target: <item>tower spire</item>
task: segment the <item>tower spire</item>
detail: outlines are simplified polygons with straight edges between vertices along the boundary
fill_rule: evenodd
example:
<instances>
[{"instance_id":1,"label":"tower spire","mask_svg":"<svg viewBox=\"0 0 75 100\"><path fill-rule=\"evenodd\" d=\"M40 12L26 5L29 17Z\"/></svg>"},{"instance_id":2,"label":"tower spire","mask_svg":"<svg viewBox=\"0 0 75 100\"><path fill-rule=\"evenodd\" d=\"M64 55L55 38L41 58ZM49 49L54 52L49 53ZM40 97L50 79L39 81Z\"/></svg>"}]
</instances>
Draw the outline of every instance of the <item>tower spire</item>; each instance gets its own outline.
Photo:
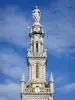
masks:
<instances>
[{"instance_id":1,"label":"tower spire","mask_svg":"<svg viewBox=\"0 0 75 100\"><path fill-rule=\"evenodd\" d=\"M53 100L54 94L54 82L53 77L51 72L50 79L49 83L46 82L46 73L47 57L47 49L45 49L44 44L44 32L41 24L40 23L41 12L40 11L37 6L35 6L33 11L32 12L33 20L33 24L31 28L29 28L30 45L30 48L26 51L28 51L27 60L28 69L29 75L29 80L26 84L26 82L24 78L24 73L22 74L21 83L21 99L24 100L32 100L30 99L39 100L43 99L46 100Z\"/></svg>"}]
</instances>

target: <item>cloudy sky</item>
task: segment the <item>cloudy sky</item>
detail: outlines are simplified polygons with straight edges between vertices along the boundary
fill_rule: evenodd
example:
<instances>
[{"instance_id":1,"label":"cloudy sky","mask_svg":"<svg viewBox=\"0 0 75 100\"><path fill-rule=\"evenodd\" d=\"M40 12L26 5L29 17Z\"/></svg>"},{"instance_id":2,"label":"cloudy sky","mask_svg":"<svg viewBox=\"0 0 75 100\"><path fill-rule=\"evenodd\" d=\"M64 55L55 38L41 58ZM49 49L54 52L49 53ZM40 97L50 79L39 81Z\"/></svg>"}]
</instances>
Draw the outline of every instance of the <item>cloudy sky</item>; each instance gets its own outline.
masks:
<instances>
[{"instance_id":1,"label":"cloudy sky","mask_svg":"<svg viewBox=\"0 0 75 100\"><path fill-rule=\"evenodd\" d=\"M45 32L45 36L44 40L45 48L47 48L48 52L47 51L48 58L46 72L46 80L49 81L50 72L52 72L54 77L55 83L55 100L74 100L75 98L75 0L1 0L0 5L0 100L21 100L20 95L20 81L22 73L23 72L25 73L25 77L26 83L28 80L28 70L26 56L27 58L27 50L30 46L30 40L28 36L28 27L31 27L33 22L32 17L32 9L33 11L35 5L37 5L41 11L41 23Z\"/></svg>"}]
</instances>

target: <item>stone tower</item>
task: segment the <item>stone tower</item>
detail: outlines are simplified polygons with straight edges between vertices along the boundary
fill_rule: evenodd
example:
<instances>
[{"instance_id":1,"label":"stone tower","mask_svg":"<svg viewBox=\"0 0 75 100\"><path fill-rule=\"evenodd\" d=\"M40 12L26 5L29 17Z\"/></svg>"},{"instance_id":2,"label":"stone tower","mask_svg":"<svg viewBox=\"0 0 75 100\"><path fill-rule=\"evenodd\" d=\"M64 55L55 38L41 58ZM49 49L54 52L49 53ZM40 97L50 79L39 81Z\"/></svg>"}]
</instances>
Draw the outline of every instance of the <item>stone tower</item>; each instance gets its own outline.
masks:
<instances>
[{"instance_id":1,"label":"stone tower","mask_svg":"<svg viewBox=\"0 0 75 100\"><path fill-rule=\"evenodd\" d=\"M41 15L40 11L36 5L35 8L32 12L33 20L34 20L33 23L32 27L29 31L30 43L30 49L28 49L27 63L28 67L29 75L29 80L27 84L24 79L24 74L22 75L21 84L21 100L53 100L54 98L54 82L53 78L52 73L51 73L49 82L46 82L46 71L47 55L47 51L48 50L44 49L44 32L41 24L40 23L40 19Z\"/></svg>"}]
</instances>

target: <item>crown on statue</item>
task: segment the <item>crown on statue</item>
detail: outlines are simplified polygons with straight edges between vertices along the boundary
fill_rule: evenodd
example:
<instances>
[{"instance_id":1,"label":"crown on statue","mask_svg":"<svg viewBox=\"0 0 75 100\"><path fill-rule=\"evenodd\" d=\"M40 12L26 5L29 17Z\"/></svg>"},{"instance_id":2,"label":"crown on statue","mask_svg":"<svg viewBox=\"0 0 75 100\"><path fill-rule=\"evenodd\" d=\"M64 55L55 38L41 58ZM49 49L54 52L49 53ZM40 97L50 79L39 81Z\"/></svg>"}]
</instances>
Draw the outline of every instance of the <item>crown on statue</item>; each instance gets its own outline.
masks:
<instances>
[{"instance_id":1,"label":"crown on statue","mask_svg":"<svg viewBox=\"0 0 75 100\"><path fill-rule=\"evenodd\" d=\"M34 9L38 9L38 6L35 6Z\"/></svg>"}]
</instances>

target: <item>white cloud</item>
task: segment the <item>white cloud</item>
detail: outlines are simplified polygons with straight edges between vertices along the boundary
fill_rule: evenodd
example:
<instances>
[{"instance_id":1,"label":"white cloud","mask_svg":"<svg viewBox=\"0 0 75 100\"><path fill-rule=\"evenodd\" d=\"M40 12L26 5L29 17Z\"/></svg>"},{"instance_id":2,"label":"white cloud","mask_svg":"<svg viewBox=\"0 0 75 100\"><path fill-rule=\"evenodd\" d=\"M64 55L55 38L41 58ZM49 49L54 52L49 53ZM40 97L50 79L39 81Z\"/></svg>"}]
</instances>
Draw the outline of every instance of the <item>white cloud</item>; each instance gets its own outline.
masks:
<instances>
[{"instance_id":1,"label":"white cloud","mask_svg":"<svg viewBox=\"0 0 75 100\"><path fill-rule=\"evenodd\" d=\"M28 30L28 25L29 27L28 20L27 22L25 15L24 17L24 13L20 12L17 11L18 8L16 7L9 7L5 9L0 12L1 17L2 15L2 20L0 17L0 23L1 21L0 28L0 36L3 40L3 38L10 42L21 45L21 46L26 47L28 46L29 42L30 41L27 41L26 37L25 39L26 35L29 35L26 33Z\"/></svg>"},{"instance_id":2,"label":"white cloud","mask_svg":"<svg viewBox=\"0 0 75 100\"><path fill-rule=\"evenodd\" d=\"M21 96L20 98L20 84L18 84L14 82L7 81L6 84L0 84L0 100L11 100L9 99L14 100L17 98L19 100L20 100Z\"/></svg>"},{"instance_id":3,"label":"white cloud","mask_svg":"<svg viewBox=\"0 0 75 100\"><path fill-rule=\"evenodd\" d=\"M72 84L68 84L63 86L59 88L56 88L57 91L62 91L60 92L66 93L70 92L75 91L75 83L70 83Z\"/></svg>"},{"instance_id":4,"label":"white cloud","mask_svg":"<svg viewBox=\"0 0 75 100\"><path fill-rule=\"evenodd\" d=\"M55 6L53 10L47 9L41 9L42 16L43 20L41 19L43 21L42 24L44 26L44 30L48 33L45 34L48 34L48 40L46 36L45 38L45 45L50 53L55 54L57 52L62 53L64 52L67 56L67 53L70 54L68 47L74 46L75 44L75 27L74 29L75 25L74 24L75 22L73 18L73 16L69 15L68 15L62 11L64 10L60 8L62 7L64 7L64 2L61 7L59 5L60 2L58 2L58 5ZM4 37L4 39L8 40L8 41L13 43L18 44L24 47L28 47L29 45L30 38L26 39L25 36L29 34L25 33L26 32L28 32L28 26L32 26L30 25L31 19L28 23L27 18L27 17L24 12L18 12L17 7L9 7L7 8L6 9L6 10L1 11L2 18L3 18L5 19L1 20L0 29L0 36L1 38ZM53 13L53 11L57 11L58 9L59 7L59 9L61 13L62 14L58 13ZM67 9L68 8L63 8L66 9L65 12L67 12ZM73 50L73 53L74 51L71 47L71 51ZM66 2L65 2L66 4L68 3ZM31 16L32 18L32 15Z\"/></svg>"},{"instance_id":5,"label":"white cloud","mask_svg":"<svg viewBox=\"0 0 75 100\"><path fill-rule=\"evenodd\" d=\"M4 74L11 77L15 79L19 79L20 80L22 73L25 72L25 77L27 81L28 78L28 68L26 64L26 59L25 59L22 57L18 55L14 52L8 53L4 52L0 52L0 69L1 73L5 73Z\"/></svg>"},{"instance_id":6,"label":"white cloud","mask_svg":"<svg viewBox=\"0 0 75 100\"><path fill-rule=\"evenodd\" d=\"M49 25L45 24L48 26L50 26L51 29L48 29L49 34L48 32L48 38L45 38L45 45L49 50L49 51L53 52L52 51L56 52L54 51L58 52L62 53L60 52L65 52L69 50L69 48L67 47L75 46L75 32L74 34L75 30L71 25L73 23L68 20L64 18L60 18L62 19L57 19L57 21L55 21L49 22ZM46 28L47 30L47 27Z\"/></svg>"},{"instance_id":7,"label":"white cloud","mask_svg":"<svg viewBox=\"0 0 75 100\"><path fill-rule=\"evenodd\" d=\"M19 90L20 90L20 85L19 85L16 83L9 81L8 80L6 84L1 84L3 85L0 84L1 93L2 92L8 92L13 91L11 92L15 91L15 92ZM14 88L13 89L13 87L14 87Z\"/></svg>"},{"instance_id":8,"label":"white cloud","mask_svg":"<svg viewBox=\"0 0 75 100\"><path fill-rule=\"evenodd\" d=\"M9 100L5 97L0 97L0 100Z\"/></svg>"},{"instance_id":9,"label":"white cloud","mask_svg":"<svg viewBox=\"0 0 75 100\"><path fill-rule=\"evenodd\" d=\"M67 55L68 53L69 57L71 53L75 53L74 49L73 48L68 48L70 47L74 47L75 49L75 27L74 29L75 25L75 17L74 19L75 15L75 9L73 8L74 6L73 7L72 3L75 4L75 2L72 1L71 3L67 0L63 1L59 0L61 1L58 0L57 2L53 2L55 1L51 2L51 3L48 9L42 9L43 14L41 15L43 16L42 19L43 17L42 21L46 34L44 35L48 35L48 39L46 36L45 39L45 45L50 53L54 54L54 56L57 52L60 53L65 53ZM69 49L71 49L72 52L69 52Z\"/></svg>"}]
</instances>

